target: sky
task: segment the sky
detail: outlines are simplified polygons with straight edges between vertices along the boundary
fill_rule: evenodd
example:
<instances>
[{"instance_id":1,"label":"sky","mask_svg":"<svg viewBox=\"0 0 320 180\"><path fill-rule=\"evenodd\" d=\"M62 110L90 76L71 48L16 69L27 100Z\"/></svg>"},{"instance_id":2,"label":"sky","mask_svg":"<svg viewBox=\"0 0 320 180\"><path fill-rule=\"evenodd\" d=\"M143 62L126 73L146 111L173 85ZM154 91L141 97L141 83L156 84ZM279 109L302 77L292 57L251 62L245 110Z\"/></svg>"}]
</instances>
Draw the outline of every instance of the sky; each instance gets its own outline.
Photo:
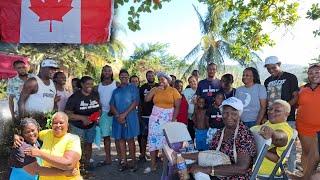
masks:
<instances>
[{"instance_id":1,"label":"sky","mask_svg":"<svg viewBox=\"0 0 320 180\"><path fill-rule=\"evenodd\" d=\"M141 14L140 19L140 31L133 32L129 30L126 23L128 17L127 12L130 4L120 7L116 19L125 28L125 32L119 33L119 39L126 45L125 57L129 57L133 53L135 46L139 46L140 44L155 43L157 42L169 44L168 52L181 58L182 58L196 45L201 41L201 34L199 26L198 18L193 8L192 4L194 4L204 15L206 11L206 6L200 3L196 0L173 0L169 3L163 3L163 7L161 10L153 11L150 13ZM311 62L310 59L317 57L320 53L320 37L315 38L312 31L320 27L320 22L309 20L305 18L307 10L310 9L312 3L318 2L318 0L300 0L299 13L301 17L294 27L284 28L276 28L268 24L264 25L264 31L271 33L271 38L276 41L276 45L272 47L263 47L262 50L257 52L263 60L268 56L273 55L278 56L283 63L290 64L295 64L306 65Z\"/></svg>"}]
</instances>

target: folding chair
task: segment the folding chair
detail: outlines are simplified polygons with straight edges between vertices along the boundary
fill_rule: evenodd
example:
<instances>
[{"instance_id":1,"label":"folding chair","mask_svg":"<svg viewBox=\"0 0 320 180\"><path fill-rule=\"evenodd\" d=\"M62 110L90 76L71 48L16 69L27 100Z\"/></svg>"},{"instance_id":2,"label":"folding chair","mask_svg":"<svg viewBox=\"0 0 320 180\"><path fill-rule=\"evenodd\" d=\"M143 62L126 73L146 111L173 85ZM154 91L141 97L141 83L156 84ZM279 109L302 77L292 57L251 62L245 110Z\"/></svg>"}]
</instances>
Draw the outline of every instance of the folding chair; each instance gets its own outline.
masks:
<instances>
[{"instance_id":1,"label":"folding chair","mask_svg":"<svg viewBox=\"0 0 320 180\"><path fill-rule=\"evenodd\" d=\"M175 149L172 145L176 143L179 143L187 141L187 142L192 140L192 139L189 133L186 125L182 123L178 122L169 122L162 127L163 129L164 134L170 148ZM168 174L168 162L166 159L163 163L163 175L167 176ZM192 160L187 160L186 158L186 162L189 162L192 163ZM188 164L190 163L186 163Z\"/></svg>"},{"instance_id":2,"label":"folding chair","mask_svg":"<svg viewBox=\"0 0 320 180\"><path fill-rule=\"evenodd\" d=\"M258 155L254 164L251 177L250 176L250 180L255 180L257 176L259 170L263 160L267 152L269 147L271 146L272 140L270 139L267 140L263 138L260 134L256 132L252 132L254 137L258 154Z\"/></svg>"},{"instance_id":3,"label":"folding chair","mask_svg":"<svg viewBox=\"0 0 320 180\"><path fill-rule=\"evenodd\" d=\"M284 167L283 162L285 158L289 157L291 150L292 147L295 142L296 138L297 138L298 134L297 130L293 129L293 135L289 142L289 143L287 147L280 157L273 170L271 174L272 175L258 175L258 179L264 180L265 179L271 180L276 179L288 180L288 177L285 171ZM277 172L280 167L281 174L279 175L277 175Z\"/></svg>"}]
</instances>

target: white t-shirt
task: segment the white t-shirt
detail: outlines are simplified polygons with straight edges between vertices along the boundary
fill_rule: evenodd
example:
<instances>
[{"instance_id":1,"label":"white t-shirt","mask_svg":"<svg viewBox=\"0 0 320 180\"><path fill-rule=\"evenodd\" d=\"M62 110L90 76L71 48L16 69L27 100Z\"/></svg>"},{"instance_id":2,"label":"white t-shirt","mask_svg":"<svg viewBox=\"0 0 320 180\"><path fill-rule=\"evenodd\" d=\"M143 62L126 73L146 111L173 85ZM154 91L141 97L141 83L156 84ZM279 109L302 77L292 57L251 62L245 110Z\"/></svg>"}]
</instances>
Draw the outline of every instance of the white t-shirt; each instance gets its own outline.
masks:
<instances>
[{"instance_id":1,"label":"white t-shirt","mask_svg":"<svg viewBox=\"0 0 320 180\"><path fill-rule=\"evenodd\" d=\"M188 112L189 116L190 114L192 115L194 111L194 108L193 99L196 95L196 90L194 90L191 88L186 88L182 93L185 97L187 101L189 106L188 107Z\"/></svg>"},{"instance_id":2,"label":"white t-shirt","mask_svg":"<svg viewBox=\"0 0 320 180\"><path fill-rule=\"evenodd\" d=\"M65 90L61 91L57 90L57 96L60 96L60 100L57 103L58 111L64 111L68 98L72 95L71 93Z\"/></svg>"},{"instance_id":3,"label":"white t-shirt","mask_svg":"<svg viewBox=\"0 0 320 180\"><path fill-rule=\"evenodd\" d=\"M50 80L50 84L49 85L45 85L41 79L37 76L34 76L35 80L36 79L38 86L38 90L35 94L31 94L28 98L25 105L26 112L34 113L35 112L40 113L44 113L52 111L54 107L54 100L56 93L56 89L52 80Z\"/></svg>"},{"instance_id":4,"label":"white t-shirt","mask_svg":"<svg viewBox=\"0 0 320 180\"><path fill-rule=\"evenodd\" d=\"M99 83L98 87L98 91L101 105L104 112L109 112L110 110L110 102L113 91L117 88L116 83L116 81L113 81L111 84L107 85L102 85L102 83Z\"/></svg>"}]
</instances>

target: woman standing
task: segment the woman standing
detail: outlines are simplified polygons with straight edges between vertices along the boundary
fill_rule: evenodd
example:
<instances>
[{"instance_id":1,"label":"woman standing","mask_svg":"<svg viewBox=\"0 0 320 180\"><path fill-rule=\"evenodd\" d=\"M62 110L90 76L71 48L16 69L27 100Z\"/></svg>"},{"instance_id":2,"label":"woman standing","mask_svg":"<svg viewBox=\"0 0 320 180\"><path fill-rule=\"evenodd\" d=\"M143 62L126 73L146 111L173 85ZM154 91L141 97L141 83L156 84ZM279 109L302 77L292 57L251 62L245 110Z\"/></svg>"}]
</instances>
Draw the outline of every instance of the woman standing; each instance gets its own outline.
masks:
<instances>
[{"instance_id":1,"label":"woman standing","mask_svg":"<svg viewBox=\"0 0 320 180\"><path fill-rule=\"evenodd\" d=\"M196 99L196 92L198 84L197 77L193 76L191 76L188 78L189 88L187 88L181 93L185 96L188 103L188 130L191 137L193 140L195 137L194 124L192 120L191 120L193 112L194 112L194 108Z\"/></svg>"},{"instance_id":2,"label":"woman standing","mask_svg":"<svg viewBox=\"0 0 320 180\"><path fill-rule=\"evenodd\" d=\"M149 149L151 157L151 170L154 171L156 170L156 154L158 150L162 149L164 143L166 143L161 127L166 123L176 121L177 116L179 112L180 104L181 100L181 96L178 91L174 88L170 86L171 78L170 76L161 72L157 74L159 81L159 86L152 88L145 98L146 103L153 100L154 105L149 120L149 132L148 137Z\"/></svg>"},{"instance_id":3,"label":"woman standing","mask_svg":"<svg viewBox=\"0 0 320 180\"><path fill-rule=\"evenodd\" d=\"M89 175L92 168L90 164L90 159L92 155L92 144L94 141L96 134L96 123L89 120L90 115L100 111L99 97L98 93L93 91L93 79L89 76L83 76L80 81L81 83L81 89L75 92L68 100L64 111L68 114L70 121L70 127L71 133L78 135L82 139L84 149L83 150L84 154L83 155L82 164L84 168L84 173Z\"/></svg>"},{"instance_id":4,"label":"woman standing","mask_svg":"<svg viewBox=\"0 0 320 180\"><path fill-rule=\"evenodd\" d=\"M139 92L138 88L134 85L129 83L129 74L126 70L122 69L119 74L120 84L118 88L114 90L111 98L110 105L110 109L114 116L113 120L112 131L112 137L115 138L118 156L120 157L119 171L123 171L127 168L126 147L126 141L129 146L129 155L132 160L129 166L131 171L137 171L137 166L135 162L135 145L134 138L139 135L139 125L138 114L136 108L139 103Z\"/></svg>"},{"instance_id":5,"label":"woman standing","mask_svg":"<svg viewBox=\"0 0 320 180\"><path fill-rule=\"evenodd\" d=\"M102 111L99 122L100 131L103 138L104 144L104 148L106 156L104 161L99 162L98 166L108 165L112 163L111 156L111 152L110 148L111 144L111 140L110 137L112 133L112 114L108 112L110 112L110 102L113 91L117 88L117 84L115 80L114 82L112 67L108 65L106 65L102 68L101 77L101 81L98 86L98 90Z\"/></svg>"},{"instance_id":6,"label":"woman standing","mask_svg":"<svg viewBox=\"0 0 320 180\"><path fill-rule=\"evenodd\" d=\"M300 89L298 101L298 106L296 123L300 141L302 146L302 154L301 158L304 174L304 179L310 179L310 177L316 168L318 164L319 158L318 139L320 128L320 113L319 109L320 105L320 86L319 88L320 80L320 65L313 65L308 68L307 74L309 82Z\"/></svg>"},{"instance_id":7,"label":"woman standing","mask_svg":"<svg viewBox=\"0 0 320 180\"><path fill-rule=\"evenodd\" d=\"M244 105L244 112L241 116L241 119L247 127L251 127L255 125L259 125L262 123L266 110L267 101L266 103L267 93L265 88L262 84L261 86L260 78L258 72L255 68L251 67L247 67L243 72L242 81L245 85L238 88L237 88L235 96L236 97L242 101Z\"/></svg>"}]
</instances>

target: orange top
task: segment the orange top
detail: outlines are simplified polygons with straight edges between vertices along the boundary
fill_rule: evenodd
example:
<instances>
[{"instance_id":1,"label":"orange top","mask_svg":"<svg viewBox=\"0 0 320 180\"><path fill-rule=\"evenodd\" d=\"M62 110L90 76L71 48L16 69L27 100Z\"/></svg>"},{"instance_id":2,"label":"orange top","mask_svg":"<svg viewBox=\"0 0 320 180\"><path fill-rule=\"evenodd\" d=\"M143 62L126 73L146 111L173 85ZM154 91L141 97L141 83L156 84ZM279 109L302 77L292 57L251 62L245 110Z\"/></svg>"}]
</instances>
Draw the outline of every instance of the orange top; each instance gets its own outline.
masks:
<instances>
[{"instance_id":1,"label":"orange top","mask_svg":"<svg viewBox=\"0 0 320 180\"><path fill-rule=\"evenodd\" d=\"M161 90L157 90L153 98L154 105L158 107L167 109L172 108L174 108L174 101L180 99L181 97L181 96L178 91L174 88L170 87L165 88L167 89Z\"/></svg>"},{"instance_id":2,"label":"orange top","mask_svg":"<svg viewBox=\"0 0 320 180\"><path fill-rule=\"evenodd\" d=\"M320 109L319 111L320 103L320 86L316 87L316 89L312 90L309 86L305 86L300 89L298 103L297 117L296 120L299 125L300 126L304 126L317 128L320 127Z\"/></svg>"}]
</instances>

